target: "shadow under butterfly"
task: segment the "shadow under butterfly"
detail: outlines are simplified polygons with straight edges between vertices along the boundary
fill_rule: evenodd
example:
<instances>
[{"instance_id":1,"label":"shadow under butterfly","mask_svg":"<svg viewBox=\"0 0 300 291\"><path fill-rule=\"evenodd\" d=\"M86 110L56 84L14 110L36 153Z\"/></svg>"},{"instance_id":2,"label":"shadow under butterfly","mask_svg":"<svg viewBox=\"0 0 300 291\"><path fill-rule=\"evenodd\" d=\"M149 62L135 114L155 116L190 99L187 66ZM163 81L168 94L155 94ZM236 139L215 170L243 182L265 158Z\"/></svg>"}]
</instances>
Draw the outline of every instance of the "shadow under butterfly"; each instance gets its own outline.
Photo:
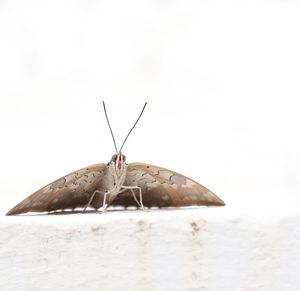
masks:
<instances>
[{"instance_id":1,"label":"shadow under butterfly","mask_svg":"<svg viewBox=\"0 0 300 291\"><path fill-rule=\"evenodd\" d=\"M110 206L121 206L123 207L138 206L143 209L146 207L162 207L207 206L224 206L225 204L218 196L197 182L176 172L160 167L143 163L126 163L126 158L121 152L126 141L142 115L147 104L146 102L138 118L124 140L122 145L118 151L115 140L106 111L105 103L103 101L103 106L108 125L112 136L116 152L112 157L108 164L102 163L90 166L71 173L51 183L37 191L12 208L6 215L13 215L31 212L51 212L59 210L82 208L84 212L89 207L96 209L102 208L102 213Z\"/></svg>"}]
</instances>

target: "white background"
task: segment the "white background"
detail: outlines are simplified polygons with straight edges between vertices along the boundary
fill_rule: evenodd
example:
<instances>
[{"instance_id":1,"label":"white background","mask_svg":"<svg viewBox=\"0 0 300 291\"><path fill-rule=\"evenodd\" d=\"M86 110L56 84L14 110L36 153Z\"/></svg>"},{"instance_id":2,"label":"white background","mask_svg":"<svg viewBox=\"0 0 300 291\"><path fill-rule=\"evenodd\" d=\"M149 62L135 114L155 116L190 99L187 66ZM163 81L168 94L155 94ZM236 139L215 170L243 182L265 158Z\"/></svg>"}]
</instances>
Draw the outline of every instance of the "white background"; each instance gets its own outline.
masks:
<instances>
[{"instance_id":1,"label":"white background","mask_svg":"<svg viewBox=\"0 0 300 291\"><path fill-rule=\"evenodd\" d=\"M123 150L129 162L137 161L154 164L178 171L198 181L219 195L228 205L255 213L257 207L277 211L276 205L288 211L299 203L300 177L299 100L300 90L300 16L300 5L294 1L60 1L0 1L0 178L0 211L4 213L22 199L49 182L74 170L99 162L108 162L114 150L100 102L105 100L116 139L120 144L140 112L144 102L149 101L144 115Z\"/></svg>"}]
</instances>

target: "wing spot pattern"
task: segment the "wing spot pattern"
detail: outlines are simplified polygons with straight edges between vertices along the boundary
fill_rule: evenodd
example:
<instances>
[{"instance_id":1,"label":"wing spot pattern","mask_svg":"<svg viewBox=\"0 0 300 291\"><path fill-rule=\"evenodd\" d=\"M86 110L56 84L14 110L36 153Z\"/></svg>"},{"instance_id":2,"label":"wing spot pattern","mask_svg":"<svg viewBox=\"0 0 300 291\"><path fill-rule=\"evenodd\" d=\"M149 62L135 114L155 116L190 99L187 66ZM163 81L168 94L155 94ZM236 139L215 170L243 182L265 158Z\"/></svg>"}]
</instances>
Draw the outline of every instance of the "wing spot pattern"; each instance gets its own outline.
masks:
<instances>
[{"instance_id":1,"label":"wing spot pattern","mask_svg":"<svg viewBox=\"0 0 300 291\"><path fill-rule=\"evenodd\" d=\"M195 184L196 183L188 179L184 178L185 180L186 181L182 183L182 187L185 188L193 188L193 187Z\"/></svg>"},{"instance_id":2,"label":"wing spot pattern","mask_svg":"<svg viewBox=\"0 0 300 291\"><path fill-rule=\"evenodd\" d=\"M59 200L59 198L55 198L53 201L53 203L57 203Z\"/></svg>"},{"instance_id":3,"label":"wing spot pattern","mask_svg":"<svg viewBox=\"0 0 300 291\"><path fill-rule=\"evenodd\" d=\"M52 191L53 190L57 189L55 188L60 188L64 186L66 182L66 179L65 178L61 178L51 184Z\"/></svg>"},{"instance_id":4,"label":"wing spot pattern","mask_svg":"<svg viewBox=\"0 0 300 291\"><path fill-rule=\"evenodd\" d=\"M150 181L146 181L146 179L144 183L146 187L148 187L153 184L157 182L155 178L154 180ZM149 185L148 186L148 184L149 184ZM150 188L151 188L151 187L150 186Z\"/></svg>"},{"instance_id":5,"label":"wing spot pattern","mask_svg":"<svg viewBox=\"0 0 300 291\"><path fill-rule=\"evenodd\" d=\"M176 174L170 174L170 172L165 170L157 170L157 173L155 175L159 177L163 177L165 179L160 182L162 184L168 183L168 184L172 185L175 183L172 181L172 177ZM160 172L167 172L167 175L163 173ZM169 172L169 176L168 174ZM168 182L169 180L169 183Z\"/></svg>"}]
</instances>

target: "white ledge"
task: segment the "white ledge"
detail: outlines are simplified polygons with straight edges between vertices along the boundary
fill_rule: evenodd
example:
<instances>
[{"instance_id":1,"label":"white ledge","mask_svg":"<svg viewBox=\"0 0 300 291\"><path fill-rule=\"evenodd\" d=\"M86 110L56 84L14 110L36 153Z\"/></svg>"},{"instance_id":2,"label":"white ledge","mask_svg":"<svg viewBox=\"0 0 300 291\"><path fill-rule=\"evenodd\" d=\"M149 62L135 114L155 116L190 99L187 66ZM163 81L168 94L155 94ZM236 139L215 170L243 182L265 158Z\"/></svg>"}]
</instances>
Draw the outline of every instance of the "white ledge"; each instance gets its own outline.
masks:
<instances>
[{"instance_id":1,"label":"white ledge","mask_svg":"<svg viewBox=\"0 0 300 291\"><path fill-rule=\"evenodd\" d=\"M232 211L229 207L210 208L140 211L109 211L103 215L97 214L41 215L4 217L0 226L0 290L137 290L194 290L230 291L267 290L300 290L299 272L300 268L300 214L277 214L253 216Z\"/></svg>"}]
</instances>

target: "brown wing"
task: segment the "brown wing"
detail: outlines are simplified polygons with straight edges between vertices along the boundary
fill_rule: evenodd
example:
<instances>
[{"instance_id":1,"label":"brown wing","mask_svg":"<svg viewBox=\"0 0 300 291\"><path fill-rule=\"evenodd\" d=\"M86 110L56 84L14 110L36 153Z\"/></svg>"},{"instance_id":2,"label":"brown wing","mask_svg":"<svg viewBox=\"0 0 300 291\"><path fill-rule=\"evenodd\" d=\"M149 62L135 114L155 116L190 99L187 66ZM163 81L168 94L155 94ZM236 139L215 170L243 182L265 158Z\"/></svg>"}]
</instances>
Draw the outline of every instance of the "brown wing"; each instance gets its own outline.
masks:
<instances>
[{"instance_id":1,"label":"brown wing","mask_svg":"<svg viewBox=\"0 0 300 291\"><path fill-rule=\"evenodd\" d=\"M62 209L74 209L78 207L85 207L94 191L98 189L101 185L101 179L105 173L107 166L106 164L97 164L92 166L73 172L57 180L42 188L25 199L10 210L6 215L12 215L30 212L47 212Z\"/></svg>"},{"instance_id":2,"label":"brown wing","mask_svg":"<svg viewBox=\"0 0 300 291\"><path fill-rule=\"evenodd\" d=\"M225 206L224 202L212 192L200 184L182 175L170 170L155 166L141 163L132 163L128 166L126 179L124 185L129 186L137 186L141 187L143 198L143 202L144 206L153 207L176 207L197 205L216 206ZM120 194L119 194L111 204L114 206L135 206L137 205L130 190ZM139 195L136 190L136 195Z\"/></svg>"}]
</instances>

